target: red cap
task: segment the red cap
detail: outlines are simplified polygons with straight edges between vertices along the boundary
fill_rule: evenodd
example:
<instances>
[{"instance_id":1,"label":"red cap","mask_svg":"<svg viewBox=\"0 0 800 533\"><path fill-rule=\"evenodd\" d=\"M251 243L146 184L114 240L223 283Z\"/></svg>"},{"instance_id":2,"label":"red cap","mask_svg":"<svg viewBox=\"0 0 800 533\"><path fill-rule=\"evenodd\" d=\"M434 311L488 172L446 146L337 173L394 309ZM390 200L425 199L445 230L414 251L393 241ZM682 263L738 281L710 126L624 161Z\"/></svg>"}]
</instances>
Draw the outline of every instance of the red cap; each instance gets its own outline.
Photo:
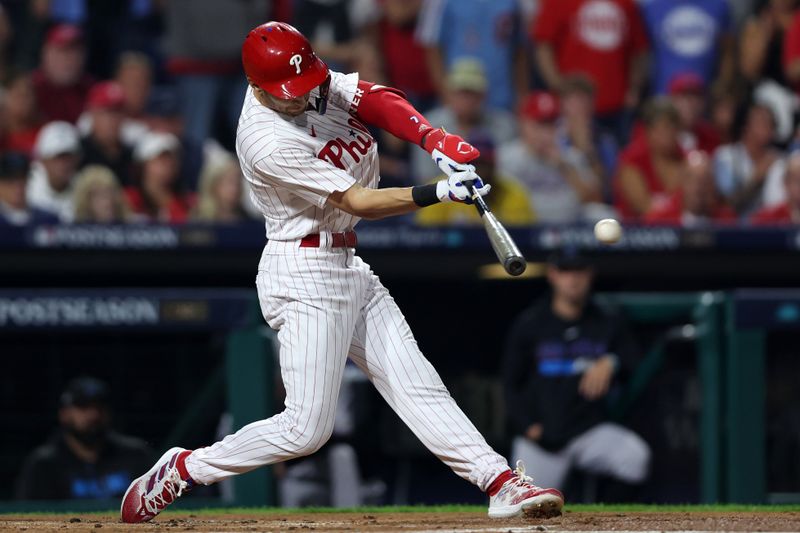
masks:
<instances>
[{"instance_id":1,"label":"red cap","mask_svg":"<svg viewBox=\"0 0 800 533\"><path fill-rule=\"evenodd\" d=\"M242 48L242 60L245 73L251 82L273 96L283 99L292 99L303 95L325 82L329 74L328 67L314 52L308 40L296 29L288 24L277 22L269 22L251 30L245 39Z\"/></svg>"},{"instance_id":2,"label":"red cap","mask_svg":"<svg viewBox=\"0 0 800 533\"><path fill-rule=\"evenodd\" d=\"M552 93L541 91L535 91L528 94L524 100L521 107L522 115L535 121L546 122L551 122L556 120L559 116L560 111L558 99Z\"/></svg>"},{"instance_id":3,"label":"red cap","mask_svg":"<svg viewBox=\"0 0 800 533\"><path fill-rule=\"evenodd\" d=\"M121 87L116 81L106 81L95 84L90 90L87 101L87 105L88 109L108 109L121 110L124 103L124 95Z\"/></svg>"},{"instance_id":4,"label":"red cap","mask_svg":"<svg viewBox=\"0 0 800 533\"><path fill-rule=\"evenodd\" d=\"M675 75L670 82L668 87L668 91L670 95L691 93L696 94L704 94L706 87L705 81L699 75L689 72L688 72Z\"/></svg>"},{"instance_id":5,"label":"red cap","mask_svg":"<svg viewBox=\"0 0 800 533\"><path fill-rule=\"evenodd\" d=\"M64 47L83 42L83 33L79 26L68 24L58 24L50 29L47 33L46 40L46 44L60 47Z\"/></svg>"}]
</instances>

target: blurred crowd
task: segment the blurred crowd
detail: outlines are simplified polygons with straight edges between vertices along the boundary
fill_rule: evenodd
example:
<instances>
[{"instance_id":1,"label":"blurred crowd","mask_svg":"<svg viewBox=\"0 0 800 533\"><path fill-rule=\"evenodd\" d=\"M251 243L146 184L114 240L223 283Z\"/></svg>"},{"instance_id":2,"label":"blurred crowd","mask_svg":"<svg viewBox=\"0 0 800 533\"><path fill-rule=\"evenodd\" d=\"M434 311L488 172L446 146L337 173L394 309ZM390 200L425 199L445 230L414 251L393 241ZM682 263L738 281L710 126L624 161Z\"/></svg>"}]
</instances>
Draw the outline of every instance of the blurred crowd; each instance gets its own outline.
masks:
<instances>
[{"instance_id":1,"label":"blurred crowd","mask_svg":"<svg viewBox=\"0 0 800 533\"><path fill-rule=\"evenodd\" d=\"M500 219L510 225L580 223L613 215L632 223L701 227L714 224L769 225L800 224L800 133L796 120L800 82L800 11L792 0L296 0L0 0L0 226L42 222L99 223L203 221L228 224L259 217L248 199L232 147L246 84L239 59L241 41L251 28L270 19L289 21L310 38L320 56L336 71L358 71L364 79L397 87L436 125L460 135L479 148L478 171L494 187L488 201ZM438 170L426 153L383 132L374 131L381 154L382 186L405 186L437 180ZM419 211L413 221L425 225L473 224L479 221L473 210L444 204Z\"/></svg>"}]
</instances>

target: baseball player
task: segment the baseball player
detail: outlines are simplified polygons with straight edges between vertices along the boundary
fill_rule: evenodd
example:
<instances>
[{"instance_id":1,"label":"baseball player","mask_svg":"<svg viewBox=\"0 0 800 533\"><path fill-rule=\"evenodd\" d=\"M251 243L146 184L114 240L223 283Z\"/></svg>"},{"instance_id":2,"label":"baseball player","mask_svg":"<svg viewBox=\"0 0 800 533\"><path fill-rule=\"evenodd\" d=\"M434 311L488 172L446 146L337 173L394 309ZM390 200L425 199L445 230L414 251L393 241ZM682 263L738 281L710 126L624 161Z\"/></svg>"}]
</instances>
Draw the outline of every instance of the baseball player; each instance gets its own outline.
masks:
<instances>
[{"instance_id":1,"label":"baseball player","mask_svg":"<svg viewBox=\"0 0 800 533\"><path fill-rule=\"evenodd\" d=\"M434 128L397 90L360 80L357 74L333 73L315 54L306 38L289 24L270 22L251 30L242 47L242 58L249 85L242 109L236 140L238 157L255 202L265 217L268 240L260 261L256 282L264 319L279 335L281 372L286 391L285 410L268 419L254 422L211 446L190 451L175 447L167 451L148 472L130 484L121 504L123 522L148 522L195 484L211 484L258 467L310 454L319 449L330 437L343 370L348 357L367 375L387 402L428 448L456 473L490 495L489 517L516 517L524 512L559 513L564 499L558 490L535 487L520 463L513 472L504 458L492 449L452 399L432 365L424 358L398 306L369 266L355 254L357 239L353 228L361 218L373 219L406 213L441 202L470 202L463 180L472 180L478 195L490 192L468 163L480 154L459 137ZM376 143L365 124L375 125L430 152L449 177L434 184L405 188L378 189L379 171Z\"/></svg>"}]
</instances>

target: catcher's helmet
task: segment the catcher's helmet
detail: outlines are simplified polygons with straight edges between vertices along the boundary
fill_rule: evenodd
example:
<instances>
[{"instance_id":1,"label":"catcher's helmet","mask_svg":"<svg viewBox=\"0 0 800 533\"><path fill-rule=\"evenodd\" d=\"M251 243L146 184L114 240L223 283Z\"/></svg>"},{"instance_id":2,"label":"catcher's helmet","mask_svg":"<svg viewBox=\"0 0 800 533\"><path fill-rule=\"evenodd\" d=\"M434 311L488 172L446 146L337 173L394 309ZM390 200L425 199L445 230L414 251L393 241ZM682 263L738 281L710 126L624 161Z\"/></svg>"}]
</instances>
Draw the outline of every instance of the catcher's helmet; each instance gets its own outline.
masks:
<instances>
[{"instance_id":1,"label":"catcher's helmet","mask_svg":"<svg viewBox=\"0 0 800 533\"><path fill-rule=\"evenodd\" d=\"M242 60L245 73L251 82L274 97L282 99L290 99L302 96L326 81L329 75L328 67L314 52L309 42L299 31L289 24L278 22L269 22L252 29L245 39L242 48Z\"/></svg>"}]
</instances>

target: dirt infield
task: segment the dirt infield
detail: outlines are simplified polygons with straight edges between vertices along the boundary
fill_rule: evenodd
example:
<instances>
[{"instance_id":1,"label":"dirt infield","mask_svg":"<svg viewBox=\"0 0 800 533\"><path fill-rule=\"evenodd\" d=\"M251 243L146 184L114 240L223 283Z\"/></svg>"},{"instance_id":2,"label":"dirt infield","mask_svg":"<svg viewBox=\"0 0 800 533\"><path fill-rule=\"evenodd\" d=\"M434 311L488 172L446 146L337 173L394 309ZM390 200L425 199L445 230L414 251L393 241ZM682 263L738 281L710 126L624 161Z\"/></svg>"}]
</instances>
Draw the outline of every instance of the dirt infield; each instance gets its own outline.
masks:
<instances>
[{"instance_id":1,"label":"dirt infield","mask_svg":"<svg viewBox=\"0 0 800 533\"><path fill-rule=\"evenodd\" d=\"M560 517L545 519L530 519L490 520L484 513L472 512L438 513L332 513L242 514L170 513L148 524L128 525L119 523L117 516L93 514L57 515L10 515L0 516L0 531L78 531L129 532L133 531L208 532L294 531L300 533L311 531L324 532L445 532L449 531L485 533L494 532L510 533L529 531L657 531L800 531L800 513L796 512L708 512L638 512L626 513L604 512L572 512L568 510Z\"/></svg>"}]
</instances>

